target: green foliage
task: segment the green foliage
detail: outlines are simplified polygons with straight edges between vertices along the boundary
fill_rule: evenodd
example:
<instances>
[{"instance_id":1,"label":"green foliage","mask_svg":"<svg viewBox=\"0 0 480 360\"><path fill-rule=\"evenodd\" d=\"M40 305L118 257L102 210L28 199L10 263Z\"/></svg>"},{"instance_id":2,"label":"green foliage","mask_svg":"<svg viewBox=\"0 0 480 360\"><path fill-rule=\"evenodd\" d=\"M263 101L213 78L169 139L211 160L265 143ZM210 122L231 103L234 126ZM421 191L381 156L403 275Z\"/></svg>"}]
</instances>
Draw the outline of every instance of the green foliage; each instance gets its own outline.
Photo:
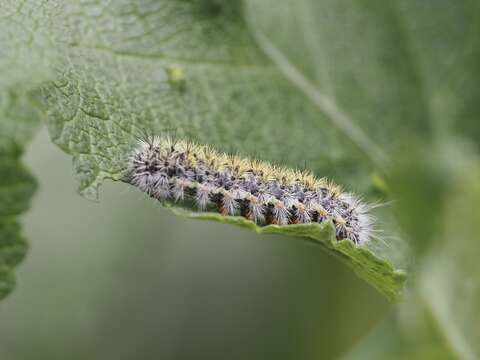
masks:
<instances>
[{"instance_id":1,"label":"green foliage","mask_svg":"<svg viewBox=\"0 0 480 360\"><path fill-rule=\"evenodd\" d=\"M364 193L373 187L387 189L395 201L396 215L404 238L410 240L412 260L399 253L395 242L388 239L388 247L374 240L364 248L333 240L330 226L258 227L244 219L174 210L189 217L233 223L258 231L295 235L313 240L348 264L353 270L391 299L397 297L405 275L390 264L414 263L407 301L397 313L416 313L413 319L399 314L399 324L384 327L385 344L424 346L424 357L478 358L478 295L479 271L475 256L479 202L477 153L480 140L478 97L480 46L477 40L480 7L477 1L372 1L300 0L190 1L156 0L101 2L7 1L0 4L0 112L0 168L8 174L0 183L0 293L10 290L11 268L23 255L25 247L14 216L25 210L35 187L32 177L18 164L20 152L36 125L37 116L30 91L42 83L41 93L35 92L35 99L43 107L52 140L73 157L74 171L81 193L94 199L104 179L120 180L128 153L140 132L170 133L218 148L291 166L304 167ZM382 346L373 350L367 341L357 354L370 354L368 358L383 358ZM396 228L385 222L384 233L396 235ZM389 208L380 210L380 218L389 218ZM463 142L471 144L472 150L463 151Z\"/></svg>"},{"instance_id":2,"label":"green foliage","mask_svg":"<svg viewBox=\"0 0 480 360\"><path fill-rule=\"evenodd\" d=\"M368 282L378 290L390 300L392 301L396 300L403 287L406 277L405 273L400 270L395 270L393 266L388 261L379 258L371 251L364 247L355 246L351 241L347 240L337 241L334 228L332 223L291 225L285 226L277 225L259 226L251 221L239 216L230 216L226 217L216 213L203 213L186 211L180 208L170 206L174 213L194 219L214 221L240 226L254 231L260 234L277 234L288 235L306 238L315 244L319 244L326 250L336 256L348 266L352 268L360 277Z\"/></svg>"},{"instance_id":3,"label":"green foliage","mask_svg":"<svg viewBox=\"0 0 480 360\"><path fill-rule=\"evenodd\" d=\"M21 124L22 118L11 118L1 117L0 122L0 226L0 299L7 295L12 289L14 285L14 278L12 272L13 268L22 260L25 255L27 248L26 242L21 233L18 217L21 213L27 210L29 206L30 200L36 189L36 182L28 170L23 167L19 159L21 154L20 145L13 141L14 137L19 135L26 136L30 129L36 127L31 121L32 117L27 117L27 124ZM23 134L11 132L10 128L20 131L25 130ZM18 125L14 127L14 121ZM25 125L24 129L21 128Z\"/></svg>"},{"instance_id":4,"label":"green foliage","mask_svg":"<svg viewBox=\"0 0 480 360\"><path fill-rule=\"evenodd\" d=\"M38 85L49 78L52 64L47 39L52 40L44 33L48 29L36 28L38 22L46 15L35 6L39 4L11 1L0 3L0 299L9 294L14 285L13 268L24 258L27 248L26 241L22 235L18 216L27 210L37 186L35 179L21 163L21 155L26 144L30 141L39 125L40 115L38 108L35 104L35 90Z\"/></svg>"},{"instance_id":5,"label":"green foliage","mask_svg":"<svg viewBox=\"0 0 480 360\"><path fill-rule=\"evenodd\" d=\"M0 120L0 227L0 299L6 296L12 289L14 285L13 268L24 258L27 248L27 244L21 233L18 215L27 210L31 199L36 189L36 182L28 170L23 167L20 161L21 149L20 145L36 126L29 114L26 118L22 118L20 113L4 106ZM14 96L7 104L14 108L20 104ZM0 90L0 96L8 94ZM11 110L13 116L8 116ZM19 141L14 141L17 136Z\"/></svg>"},{"instance_id":6,"label":"green foliage","mask_svg":"<svg viewBox=\"0 0 480 360\"><path fill-rule=\"evenodd\" d=\"M398 161L398 168L391 172L399 176L406 176L415 168L414 174L419 174L417 182L407 181L401 186L395 187L399 199L415 199L418 203L408 208L399 203L396 208L400 219L409 218L405 227L405 235L415 245L416 255L416 264L410 271L412 281L405 303L399 305L396 319L390 318L357 349L351 354L352 358L383 359L392 352L392 346L396 347L394 359L414 358L423 359L476 359L480 353L478 343L480 314L478 306L480 294L480 271L477 258L478 236L476 229L478 222L478 206L480 199L480 162L471 148L455 141L454 143L439 143L436 147L418 148L410 153L408 167L404 160ZM435 192L440 199L429 201L434 189L438 189L439 177L433 175L441 173L442 190ZM426 154L434 154L430 157L437 159L434 166L426 166L425 160ZM428 227L429 232L436 235L426 239L418 236L424 232L423 227ZM435 217L435 221L431 221L425 214Z\"/></svg>"},{"instance_id":7,"label":"green foliage","mask_svg":"<svg viewBox=\"0 0 480 360\"><path fill-rule=\"evenodd\" d=\"M351 118L347 127L338 126L337 107L332 113L319 111L316 104L303 94L257 46L244 19L240 2L196 2L170 1L116 2L106 4L69 2L61 3L41 3L45 16L35 22L40 34L47 33L51 43L44 48L55 67L55 81L44 85L38 98L47 114L46 120L53 141L72 156L80 193L96 199L98 187L105 178L120 180L125 168L125 161L135 140L143 130L155 133L171 132L182 138L189 138L226 150L292 166L305 166L320 175L329 175L360 190L368 189L369 170L374 164L367 158L371 151L359 152L349 130L353 125ZM372 249L358 249L339 244L327 249L345 260L364 278L392 299L397 295L405 278L390 265L387 251L377 242ZM306 236L300 229L289 227L277 232L290 234L296 229L298 237ZM36 2L25 2L27 8Z\"/></svg>"},{"instance_id":8,"label":"green foliage","mask_svg":"<svg viewBox=\"0 0 480 360\"><path fill-rule=\"evenodd\" d=\"M297 90L259 50L246 27L238 7L225 2L199 2L169 1L115 2L107 4L79 4L75 1L64 3L60 15L50 21L63 25L55 51L62 54L55 83L45 88L43 101L48 114L47 121L54 142L74 157L75 170L81 192L89 197L96 197L98 187L105 178L119 179L132 143L142 130L157 133L166 132L212 145L221 150L231 151L293 166L305 166L323 175L338 175L340 167L343 174L358 174L359 188L365 188L365 168L346 137L306 98Z\"/></svg>"}]
</instances>

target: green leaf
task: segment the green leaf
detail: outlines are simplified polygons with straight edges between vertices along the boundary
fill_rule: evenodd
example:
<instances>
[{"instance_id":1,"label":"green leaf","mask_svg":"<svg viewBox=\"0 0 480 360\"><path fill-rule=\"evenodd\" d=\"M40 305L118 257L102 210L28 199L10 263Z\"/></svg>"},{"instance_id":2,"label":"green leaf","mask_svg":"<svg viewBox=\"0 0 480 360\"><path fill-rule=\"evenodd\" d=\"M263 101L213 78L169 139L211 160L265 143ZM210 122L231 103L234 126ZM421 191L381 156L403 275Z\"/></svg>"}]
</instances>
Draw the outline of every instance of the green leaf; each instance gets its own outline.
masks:
<instances>
[{"instance_id":1,"label":"green leaf","mask_svg":"<svg viewBox=\"0 0 480 360\"><path fill-rule=\"evenodd\" d=\"M438 143L435 147L420 147L410 153L408 167L405 160L398 161L398 167L392 172L402 178L412 173L417 174L416 181L406 181L395 189L401 200L412 200L410 208L398 201L397 210L400 219L410 219L402 225L417 258L415 267L411 271L410 289L404 296L408 300L397 309L396 321L389 320L353 353L353 358L381 359L395 347L398 358L445 359L479 359L480 347L477 340L480 335L480 313L478 305L480 301L480 266L478 260L480 246L478 242L478 227L480 208L480 161L471 148L460 142ZM425 226L433 236L425 240ZM379 332L383 334L383 339L378 341ZM412 354L412 349L417 350L419 355Z\"/></svg>"},{"instance_id":2,"label":"green leaf","mask_svg":"<svg viewBox=\"0 0 480 360\"><path fill-rule=\"evenodd\" d=\"M468 163L463 173L449 193L444 213L443 236L439 238L438 243L432 246L430 251L422 263L418 283L418 291L422 300L430 310L446 340L449 346L458 357L464 359L477 359L480 355L480 346L477 340L480 336L480 313L478 305L480 301L480 266L478 260L478 253L480 249L478 242L478 225L480 209L480 161L475 164Z\"/></svg>"},{"instance_id":3,"label":"green leaf","mask_svg":"<svg viewBox=\"0 0 480 360\"><path fill-rule=\"evenodd\" d=\"M252 221L239 216L223 216L217 213L205 213L193 212L180 208L166 204L176 214L194 219L212 221L216 221L228 224L232 224L252 230L259 234L278 234L302 237L316 244L321 246L344 262L347 266L351 267L358 276L368 282L391 301L397 300L406 279L406 274L400 270L395 270L392 264L385 260L380 258L366 247L354 245L351 241L347 240L338 241L335 236L335 232L333 224L329 223L319 223L280 226L282 225L277 225L259 226Z\"/></svg>"},{"instance_id":4,"label":"green leaf","mask_svg":"<svg viewBox=\"0 0 480 360\"><path fill-rule=\"evenodd\" d=\"M427 109L422 97L418 76L413 66L403 28L391 2L374 1L367 4L356 1L341 2L329 0L277 0L256 1L247 0L247 13L251 29L259 45L288 80L316 106L319 111L325 114L333 126L339 128L364 152L378 164L382 165L388 158L389 153L406 134L428 134Z\"/></svg>"},{"instance_id":5,"label":"green leaf","mask_svg":"<svg viewBox=\"0 0 480 360\"><path fill-rule=\"evenodd\" d=\"M382 149L387 153L413 135L427 141L434 135L456 132L470 137L480 144L480 136L478 124L478 90L480 47L476 40L480 24L478 20L479 2L467 0L439 2L435 0L370 1L366 4L360 1L312 0L246 0L249 23L260 46L289 80L328 116L333 124L343 129L353 141L374 159L382 159Z\"/></svg>"},{"instance_id":6,"label":"green leaf","mask_svg":"<svg viewBox=\"0 0 480 360\"><path fill-rule=\"evenodd\" d=\"M453 360L459 358L447 343L434 318L426 307L416 299L410 299L406 303L398 305L396 312L386 318L380 325L376 327L368 337L357 346L352 349L342 360L380 360L384 359L399 360L409 359L414 360Z\"/></svg>"},{"instance_id":7,"label":"green leaf","mask_svg":"<svg viewBox=\"0 0 480 360\"><path fill-rule=\"evenodd\" d=\"M36 22L43 14L31 3L11 1L3 1L0 5L0 175L0 300L12 291L15 283L13 269L25 256L27 249L27 243L21 232L21 228L18 217L29 208L31 198L36 190L37 184L30 172L21 164L21 155L26 144L31 140L39 125L40 112L34 102L34 89L50 76L51 59L49 53L42 48L46 45L44 29L36 28Z\"/></svg>"},{"instance_id":8,"label":"green leaf","mask_svg":"<svg viewBox=\"0 0 480 360\"><path fill-rule=\"evenodd\" d=\"M200 2L164 0L143 2L117 2L104 6L90 3L64 2L59 14L50 20L63 26L58 41L58 52L62 53L63 62L57 67L57 81L43 90L43 101L48 113L47 123L54 142L74 157L75 171L81 192L88 197L96 197L98 187L105 178L119 179L125 166L125 158L142 129L156 133L167 132L214 146L221 150L231 151L293 166L304 166L322 175L329 175L349 182L356 175L358 188L366 189L368 165L352 147L351 141L324 116L308 99L304 97L260 51L251 37L236 2Z\"/></svg>"},{"instance_id":9,"label":"green leaf","mask_svg":"<svg viewBox=\"0 0 480 360\"><path fill-rule=\"evenodd\" d=\"M71 1L60 2L22 1L27 8L37 4L41 14L35 24L39 34L48 34L49 46L43 49L55 65L56 81L44 86L39 98L47 114L47 124L53 141L73 157L74 171L82 194L91 198L97 198L98 188L104 179L121 180L128 156L136 139L143 130L157 134L167 132L224 150L296 167L306 167L320 176L329 176L362 192L369 187L370 173L378 159L348 130L353 126L349 116L348 126L338 126L347 113L333 109L336 119L332 123L332 113L319 111L317 104L302 92L256 44L245 21L242 2L150 0L112 2L108 4ZM332 244L329 250L348 260L353 268L392 299L403 281L403 275L398 277L388 261L378 260L388 255L373 241L369 252L355 250L340 242L335 250ZM373 140L363 131L363 140L369 143ZM305 236L299 229L295 228L298 236ZM378 145L374 153L383 153ZM292 229L280 231L291 234Z\"/></svg>"},{"instance_id":10,"label":"green leaf","mask_svg":"<svg viewBox=\"0 0 480 360\"><path fill-rule=\"evenodd\" d=\"M333 125L340 129L383 170L391 165L392 153L407 152L411 155L412 140L423 144L455 134L467 135L478 145L480 141L478 122L478 95L480 47L476 40L480 24L478 16L480 9L478 1L462 0L454 3L433 1L373 1L369 2L324 0L246 0L247 20L257 43L289 81L326 115ZM422 219L411 236L418 240L412 243L416 250L428 246L428 242L437 235L435 227L438 223L437 209L441 208L442 192L449 180L444 177L444 160L428 154L417 168L393 175L388 186L401 196L395 199L400 205L405 204L403 211L398 212L402 225L412 226L412 219ZM407 197L400 189L411 185L423 188ZM414 157L406 157L406 166Z\"/></svg>"},{"instance_id":11,"label":"green leaf","mask_svg":"<svg viewBox=\"0 0 480 360\"><path fill-rule=\"evenodd\" d=\"M22 119L16 118L8 118L0 117L0 182L0 299L6 296L13 288L14 284L13 269L24 257L27 249L27 245L25 240L21 233L20 225L17 217L28 209L30 200L36 189L36 181L29 172L22 165L20 161L21 152L17 144L10 140L17 134L13 133L8 137L10 121L22 121Z\"/></svg>"}]
</instances>

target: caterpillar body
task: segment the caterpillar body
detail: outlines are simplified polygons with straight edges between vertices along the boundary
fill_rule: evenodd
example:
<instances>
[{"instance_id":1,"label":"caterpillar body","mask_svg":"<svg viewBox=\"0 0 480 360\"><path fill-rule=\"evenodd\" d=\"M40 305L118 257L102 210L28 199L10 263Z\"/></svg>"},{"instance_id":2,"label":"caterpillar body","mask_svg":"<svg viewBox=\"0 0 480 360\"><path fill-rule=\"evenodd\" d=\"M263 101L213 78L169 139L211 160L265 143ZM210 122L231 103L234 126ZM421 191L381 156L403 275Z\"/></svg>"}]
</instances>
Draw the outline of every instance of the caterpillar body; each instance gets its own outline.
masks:
<instances>
[{"instance_id":1,"label":"caterpillar body","mask_svg":"<svg viewBox=\"0 0 480 360\"><path fill-rule=\"evenodd\" d=\"M281 167L265 162L218 152L208 146L200 145L186 141L177 141L167 137L153 137L139 141L137 146L128 159L126 181L130 183L157 200L185 203L192 203L200 210L217 211L226 216L239 215L249 219L262 226L272 224L284 225L331 221L335 227L337 240L349 239L356 244L362 244L368 241L371 235L373 224L373 217L369 214L370 206L352 194L343 192L339 187L324 179L319 179L308 172Z\"/></svg>"}]
</instances>

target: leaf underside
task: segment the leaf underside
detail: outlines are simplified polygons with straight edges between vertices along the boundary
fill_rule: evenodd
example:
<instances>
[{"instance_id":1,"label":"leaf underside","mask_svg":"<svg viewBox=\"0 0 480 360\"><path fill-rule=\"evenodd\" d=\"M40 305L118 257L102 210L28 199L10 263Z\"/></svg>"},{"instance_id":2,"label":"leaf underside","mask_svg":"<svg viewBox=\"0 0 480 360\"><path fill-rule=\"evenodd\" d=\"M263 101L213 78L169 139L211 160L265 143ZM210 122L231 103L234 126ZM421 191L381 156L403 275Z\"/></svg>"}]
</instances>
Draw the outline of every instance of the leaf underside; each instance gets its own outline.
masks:
<instances>
[{"instance_id":1,"label":"leaf underside","mask_svg":"<svg viewBox=\"0 0 480 360\"><path fill-rule=\"evenodd\" d=\"M70 1L10 1L4 4L11 18L27 24L33 16L35 30L23 42L33 57L38 56L42 66L46 63L56 81L45 83L36 99L46 112L46 121L52 140L73 158L74 173L81 193L86 197L96 198L103 179L121 180L128 156L134 148L137 139L144 131L158 135L167 133L213 146L220 151L231 152L293 167L307 168L319 176L327 176L360 192L367 191L374 166L366 151L358 151L358 144L331 118L332 114L321 110L293 84L258 46L244 18L242 2L150 0L101 3ZM370 282L389 298L393 298L403 282L403 275L398 275L388 262L389 254L380 246L359 250L343 242L335 244L324 242L325 248L338 255L366 280ZM394 137L384 137L385 129L361 118L358 126L380 140L383 146L388 146ZM275 232L311 238L318 229L279 229ZM391 129L395 124L396 117L384 122Z\"/></svg>"},{"instance_id":2,"label":"leaf underside","mask_svg":"<svg viewBox=\"0 0 480 360\"><path fill-rule=\"evenodd\" d=\"M330 222L305 224L287 225L274 225L260 226L252 221L240 216L224 216L220 214L212 212L200 212L190 211L180 207L169 204L164 204L176 214L193 219L200 220L216 221L221 223L230 224L249 229L259 234L278 234L303 238L315 244L320 246L325 250L337 257L353 270L359 277L368 282L391 301L398 300L406 278L405 272L401 270L396 270L389 261L380 258L371 251L366 246L358 246L348 239L340 240L336 240L334 225Z\"/></svg>"}]
</instances>

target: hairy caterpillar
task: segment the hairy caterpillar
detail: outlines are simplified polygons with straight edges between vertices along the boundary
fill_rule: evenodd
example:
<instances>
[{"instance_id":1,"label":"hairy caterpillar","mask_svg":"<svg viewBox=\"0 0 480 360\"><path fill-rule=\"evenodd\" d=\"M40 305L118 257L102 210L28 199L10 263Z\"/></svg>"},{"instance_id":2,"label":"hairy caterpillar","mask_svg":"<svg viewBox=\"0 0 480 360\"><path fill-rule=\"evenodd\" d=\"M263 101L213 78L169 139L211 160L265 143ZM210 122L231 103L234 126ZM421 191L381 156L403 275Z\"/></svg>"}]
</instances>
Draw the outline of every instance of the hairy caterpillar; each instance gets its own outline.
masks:
<instances>
[{"instance_id":1,"label":"hairy caterpillar","mask_svg":"<svg viewBox=\"0 0 480 360\"><path fill-rule=\"evenodd\" d=\"M240 158L239 156L220 153L208 147L184 141L175 141L167 137L152 137L145 140L140 140L137 147L129 157L126 180L150 196L160 201L193 202L198 209L217 211L226 216L233 215L241 215L260 225L276 224L283 225L330 221L335 225L337 239L349 239L358 245L368 241L372 233L373 218L369 213L370 207L352 194L342 192L339 187L323 179L318 179L308 172L279 167L262 161Z\"/></svg>"}]
</instances>

